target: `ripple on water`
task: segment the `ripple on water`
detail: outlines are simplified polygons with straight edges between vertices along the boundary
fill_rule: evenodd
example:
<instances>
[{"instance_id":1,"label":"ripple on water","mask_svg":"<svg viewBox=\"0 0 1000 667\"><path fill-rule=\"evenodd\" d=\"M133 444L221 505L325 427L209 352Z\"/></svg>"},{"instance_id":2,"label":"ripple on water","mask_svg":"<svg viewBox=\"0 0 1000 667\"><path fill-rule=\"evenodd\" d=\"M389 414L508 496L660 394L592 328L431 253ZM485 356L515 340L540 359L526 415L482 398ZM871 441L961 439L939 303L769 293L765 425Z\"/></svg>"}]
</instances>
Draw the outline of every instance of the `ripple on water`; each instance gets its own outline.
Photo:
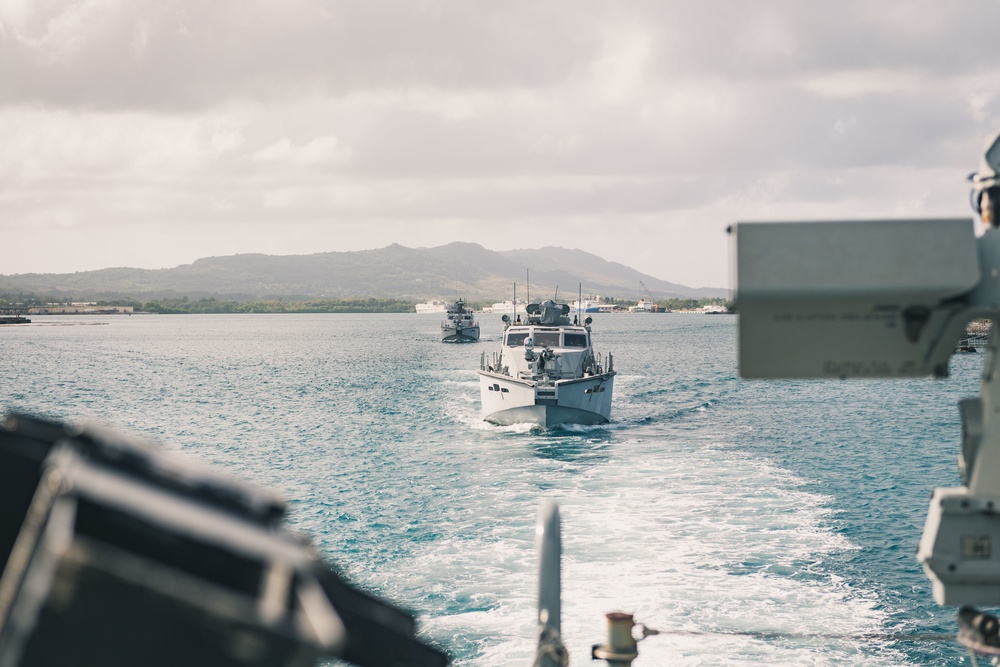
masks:
<instances>
[{"instance_id":1,"label":"ripple on water","mask_svg":"<svg viewBox=\"0 0 1000 667\"><path fill-rule=\"evenodd\" d=\"M556 499L562 506L564 533L564 635L576 665L604 635L604 612L624 608L652 627L702 634L655 637L642 643L642 664L708 665L934 665L957 661L961 654L951 645L882 644L863 639L818 640L731 634L750 631L849 636L881 632L946 632L953 628L951 612L938 610L912 552L920 533L929 489L954 484L960 430L956 401L977 391L979 358L955 358L949 382L745 382L736 377L735 319L673 314L647 317L598 314L594 336L601 352L613 352L618 372L611 425L540 430L525 424L499 428L481 421L476 372L482 351L492 352L500 336L500 322L482 321L484 342L473 345L441 345L436 322L415 315L191 316L108 319L105 327L39 327L26 335L2 329L0 405L68 419L89 416L147 436L278 491L289 501L289 517L348 578L417 612L423 634L447 646L459 666L528 665L532 651L535 596L534 518L542 499Z\"/></svg>"}]
</instances>

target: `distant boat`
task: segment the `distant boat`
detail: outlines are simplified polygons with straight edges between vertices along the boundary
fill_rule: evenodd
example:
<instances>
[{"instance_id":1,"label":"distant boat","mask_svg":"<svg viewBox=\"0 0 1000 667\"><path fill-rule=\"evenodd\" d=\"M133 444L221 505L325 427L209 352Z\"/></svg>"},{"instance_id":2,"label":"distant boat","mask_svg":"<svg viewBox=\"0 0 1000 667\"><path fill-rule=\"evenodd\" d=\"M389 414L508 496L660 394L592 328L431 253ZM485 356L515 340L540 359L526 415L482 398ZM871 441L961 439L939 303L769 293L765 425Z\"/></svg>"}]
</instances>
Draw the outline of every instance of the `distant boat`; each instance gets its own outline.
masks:
<instances>
[{"instance_id":1,"label":"distant boat","mask_svg":"<svg viewBox=\"0 0 1000 667\"><path fill-rule=\"evenodd\" d=\"M629 308L629 312L651 312L655 313L659 312L659 306L655 303L651 303L642 298L636 305Z\"/></svg>"},{"instance_id":2,"label":"distant boat","mask_svg":"<svg viewBox=\"0 0 1000 667\"><path fill-rule=\"evenodd\" d=\"M620 308L614 304L606 302L599 296L592 296L579 299L570 304L570 308L573 313L598 313L602 312L604 313L613 312Z\"/></svg>"},{"instance_id":3,"label":"distant boat","mask_svg":"<svg viewBox=\"0 0 1000 667\"><path fill-rule=\"evenodd\" d=\"M442 342L475 342L479 340L480 334L479 324L475 321L472 311L466 308L464 299L459 299L447 308L447 317L441 324Z\"/></svg>"},{"instance_id":4,"label":"distant boat","mask_svg":"<svg viewBox=\"0 0 1000 667\"><path fill-rule=\"evenodd\" d=\"M508 300L495 303L490 307L484 308L483 312L504 314L508 314L515 318L518 315L527 316L526 308L528 304L522 300L517 300L516 306L514 300Z\"/></svg>"},{"instance_id":5,"label":"distant boat","mask_svg":"<svg viewBox=\"0 0 1000 667\"><path fill-rule=\"evenodd\" d=\"M435 300L416 304L415 307L416 313L443 313L447 312L448 302Z\"/></svg>"},{"instance_id":6,"label":"distant boat","mask_svg":"<svg viewBox=\"0 0 1000 667\"><path fill-rule=\"evenodd\" d=\"M19 307L7 307L3 308L0 308L0 325L13 324L23 324L30 323L31 320L22 316L23 308Z\"/></svg>"}]
</instances>

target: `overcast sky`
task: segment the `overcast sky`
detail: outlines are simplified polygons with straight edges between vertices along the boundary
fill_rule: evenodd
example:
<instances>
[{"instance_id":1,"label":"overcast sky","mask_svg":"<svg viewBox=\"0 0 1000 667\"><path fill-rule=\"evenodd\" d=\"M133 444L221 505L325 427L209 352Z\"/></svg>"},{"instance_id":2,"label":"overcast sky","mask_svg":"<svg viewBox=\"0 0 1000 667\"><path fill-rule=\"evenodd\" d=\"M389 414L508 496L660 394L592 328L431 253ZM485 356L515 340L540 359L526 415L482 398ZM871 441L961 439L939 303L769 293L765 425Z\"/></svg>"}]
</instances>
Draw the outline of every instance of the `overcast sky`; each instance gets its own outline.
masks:
<instances>
[{"instance_id":1,"label":"overcast sky","mask_svg":"<svg viewBox=\"0 0 1000 667\"><path fill-rule=\"evenodd\" d=\"M235 253L299 254L379 248L394 243L421 248L468 240L496 250L554 245L584 250L689 287L729 287L727 225L738 220L857 219L884 217L970 216L966 175L977 167L985 141L1000 128L1000 3L992 1L757 1L381 0L0 0L0 273L68 272L118 266L162 268Z\"/></svg>"}]
</instances>

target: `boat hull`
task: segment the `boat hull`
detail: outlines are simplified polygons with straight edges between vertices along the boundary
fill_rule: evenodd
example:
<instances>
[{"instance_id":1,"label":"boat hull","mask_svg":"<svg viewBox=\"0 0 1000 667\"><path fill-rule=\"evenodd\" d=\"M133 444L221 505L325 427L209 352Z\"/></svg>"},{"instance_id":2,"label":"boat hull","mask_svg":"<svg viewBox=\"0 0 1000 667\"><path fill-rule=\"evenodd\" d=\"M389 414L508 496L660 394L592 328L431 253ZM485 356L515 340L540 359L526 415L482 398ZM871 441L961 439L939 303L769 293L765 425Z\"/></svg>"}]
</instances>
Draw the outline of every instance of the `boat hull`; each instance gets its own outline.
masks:
<instances>
[{"instance_id":1,"label":"boat hull","mask_svg":"<svg viewBox=\"0 0 1000 667\"><path fill-rule=\"evenodd\" d=\"M442 342L477 342L480 337L480 330L479 326L474 326L470 327L463 327L459 329L452 327L442 327Z\"/></svg>"},{"instance_id":2,"label":"boat hull","mask_svg":"<svg viewBox=\"0 0 1000 667\"><path fill-rule=\"evenodd\" d=\"M553 384L542 384L529 380L523 380L487 371L479 371L483 416L485 421L500 425L527 423L548 427L565 424L595 425L608 423L610 419L614 372L574 379L557 381Z\"/></svg>"}]
</instances>

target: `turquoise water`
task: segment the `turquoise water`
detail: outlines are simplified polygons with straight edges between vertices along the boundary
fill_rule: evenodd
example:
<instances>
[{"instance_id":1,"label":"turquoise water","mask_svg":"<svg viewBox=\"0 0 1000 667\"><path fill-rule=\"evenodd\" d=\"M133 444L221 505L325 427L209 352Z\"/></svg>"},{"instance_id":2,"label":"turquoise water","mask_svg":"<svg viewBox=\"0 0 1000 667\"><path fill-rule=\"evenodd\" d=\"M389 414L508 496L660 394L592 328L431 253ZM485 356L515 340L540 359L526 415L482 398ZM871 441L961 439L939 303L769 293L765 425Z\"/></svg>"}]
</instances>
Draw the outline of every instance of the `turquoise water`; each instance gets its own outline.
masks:
<instances>
[{"instance_id":1,"label":"turquoise water","mask_svg":"<svg viewBox=\"0 0 1000 667\"><path fill-rule=\"evenodd\" d=\"M640 665L935 665L968 661L956 643L918 641L923 635L954 632L954 609L937 607L915 555L932 487L958 485L959 398L977 394L981 355L956 356L950 379L840 382L741 381L736 374L736 317L674 314L593 315L598 351L614 353L617 376L612 425L542 432L525 426L497 427L481 422L476 374L481 353L498 349L500 318L483 315L479 344L442 345L435 315L315 315L39 317L30 325L0 327L0 407L74 420L92 418L147 437L281 493L289 502L293 527L310 535L326 557L355 583L416 613L423 636L450 651L457 666L529 666L533 653L536 560L533 527L542 500L558 500L563 518L563 631L573 664L589 664L590 645L604 641L606 611L623 610L664 633L640 643ZM866 635L909 634L915 641L883 641Z\"/></svg>"}]
</instances>

